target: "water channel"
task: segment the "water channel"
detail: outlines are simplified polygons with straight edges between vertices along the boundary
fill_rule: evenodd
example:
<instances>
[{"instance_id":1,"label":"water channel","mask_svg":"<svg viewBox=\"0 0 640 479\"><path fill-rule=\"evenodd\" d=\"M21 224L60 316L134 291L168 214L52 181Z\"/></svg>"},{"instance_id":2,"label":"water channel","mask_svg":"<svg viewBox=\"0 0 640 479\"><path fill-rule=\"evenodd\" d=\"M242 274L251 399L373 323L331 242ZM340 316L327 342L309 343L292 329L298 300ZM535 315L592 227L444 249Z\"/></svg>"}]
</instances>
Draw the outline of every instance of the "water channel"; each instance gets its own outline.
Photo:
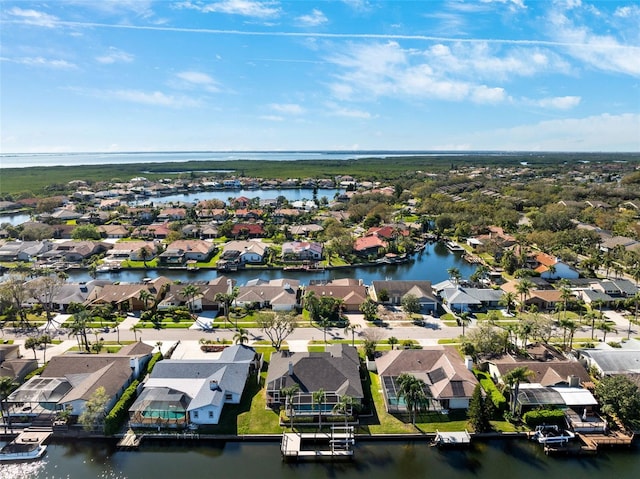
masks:
<instances>
[{"instance_id":1,"label":"water channel","mask_svg":"<svg viewBox=\"0 0 640 479\"><path fill-rule=\"evenodd\" d=\"M618 451L606 451L591 457L547 457L539 445L523 439L476 442L468 450L442 450L431 447L425 441L385 442L372 442L358 441L353 460L330 463L284 463L281 459L278 442L196 442L180 445L176 443L146 443L136 452L117 451L112 443L100 442L51 443L44 459L39 463L0 466L0 479L25 479L29 478L70 479L102 478L109 479L193 479L209 477L227 478L296 479L330 478L405 479L424 478L449 479L484 478L499 479L513 477L520 479L592 479L610 476L619 479L637 479L640 475L640 457L637 445L631 449Z\"/></svg>"}]
</instances>

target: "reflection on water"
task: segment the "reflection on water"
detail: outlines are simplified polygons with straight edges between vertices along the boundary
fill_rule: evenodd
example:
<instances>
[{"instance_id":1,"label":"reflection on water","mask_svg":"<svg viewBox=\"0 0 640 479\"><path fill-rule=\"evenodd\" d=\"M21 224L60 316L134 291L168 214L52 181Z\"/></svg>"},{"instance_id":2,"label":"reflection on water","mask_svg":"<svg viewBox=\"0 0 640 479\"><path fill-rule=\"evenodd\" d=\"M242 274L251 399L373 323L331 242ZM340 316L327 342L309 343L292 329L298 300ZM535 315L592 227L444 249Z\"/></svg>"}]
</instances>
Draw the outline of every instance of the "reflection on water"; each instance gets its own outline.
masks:
<instances>
[{"instance_id":1,"label":"reflection on water","mask_svg":"<svg viewBox=\"0 0 640 479\"><path fill-rule=\"evenodd\" d=\"M0 478L59 478L78 479L95 478L117 479L241 478L280 479L318 478L415 479L431 478L438 479L484 478L499 479L510 477L521 479L597 479L605 474L621 479L640 478L640 457L637 447L621 451L605 451L594 457L547 457L537 443L521 439L477 442L466 450L446 450L430 447L427 441L391 442L358 442L353 460L320 463L310 462L282 462L278 442L259 443L247 442L191 442L182 446L177 443L149 443L136 452L115 451L111 442L52 444L44 462L23 466L30 470L20 476L14 466L0 466Z\"/></svg>"}]
</instances>

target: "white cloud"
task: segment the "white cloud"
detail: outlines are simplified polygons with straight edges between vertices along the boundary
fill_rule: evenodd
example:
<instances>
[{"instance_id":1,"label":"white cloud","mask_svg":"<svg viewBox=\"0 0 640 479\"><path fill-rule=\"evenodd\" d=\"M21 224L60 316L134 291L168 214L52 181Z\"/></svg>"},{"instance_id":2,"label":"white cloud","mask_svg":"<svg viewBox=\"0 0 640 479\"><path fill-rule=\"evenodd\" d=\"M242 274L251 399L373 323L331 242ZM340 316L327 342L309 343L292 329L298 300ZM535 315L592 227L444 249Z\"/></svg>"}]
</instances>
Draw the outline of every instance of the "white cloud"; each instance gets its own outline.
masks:
<instances>
[{"instance_id":1,"label":"white cloud","mask_svg":"<svg viewBox=\"0 0 640 479\"><path fill-rule=\"evenodd\" d=\"M210 92L218 92L220 89L218 83L209 75L205 73L194 71L185 71L176 74L177 77L188 85L202 88Z\"/></svg>"},{"instance_id":2,"label":"white cloud","mask_svg":"<svg viewBox=\"0 0 640 479\"><path fill-rule=\"evenodd\" d=\"M69 70L76 69L78 66L65 60L55 59L49 59L39 56L37 57L24 57L14 58L0 57L0 61L8 62L30 66L43 67L58 69Z\"/></svg>"},{"instance_id":3,"label":"white cloud","mask_svg":"<svg viewBox=\"0 0 640 479\"><path fill-rule=\"evenodd\" d=\"M122 90L111 90L94 92L90 92L96 96L108 99L115 99L133 103L155 106L159 106L175 108L192 107L198 106L199 102L193 99L187 97L170 95L159 91L148 92L139 90L124 89Z\"/></svg>"},{"instance_id":4,"label":"white cloud","mask_svg":"<svg viewBox=\"0 0 640 479\"><path fill-rule=\"evenodd\" d=\"M640 6L633 4L635 5L630 5L617 8L614 13L615 16L623 18L631 18L640 16Z\"/></svg>"},{"instance_id":5,"label":"white cloud","mask_svg":"<svg viewBox=\"0 0 640 479\"><path fill-rule=\"evenodd\" d=\"M280 104L274 103L269 105L271 109L279 113L290 115L302 115L305 111L300 105L288 103L289 104Z\"/></svg>"},{"instance_id":6,"label":"white cloud","mask_svg":"<svg viewBox=\"0 0 640 479\"><path fill-rule=\"evenodd\" d=\"M12 16L19 18L22 23L50 28L55 27L58 21L58 18L52 15L31 9L22 9L18 7L14 7L7 12Z\"/></svg>"},{"instance_id":7,"label":"white cloud","mask_svg":"<svg viewBox=\"0 0 640 479\"><path fill-rule=\"evenodd\" d=\"M331 102L326 105L328 110L328 114L332 116L336 116L349 118L362 119L366 119L366 120L374 118L372 114L366 111L354 109L346 108L343 106Z\"/></svg>"},{"instance_id":8,"label":"white cloud","mask_svg":"<svg viewBox=\"0 0 640 479\"><path fill-rule=\"evenodd\" d=\"M506 98L506 94L504 89L497 87L491 88L484 85L474 87L471 93L471 98L475 103L490 104L499 103L503 102Z\"/></svg>"},{"instance_id":9,"label":"white cloud","mask_svg":"<svg viewBox=\"0 0 640 479\"><path fill-rule=\"evenodd\" d=\"M586 63L591 67L599 70L616 72L640 77L640 47L627 44L622 40L615 37L611 34L598 34L593 31L588 26L576 24L569 16L568 11L560 7L551 10L547 23L549 32L556 42L563 43L569 55ZM626 33L631 37L635 36L637 31L637 25L627 32L623 30L618 31L620 38L624 38ZM577 11L576 16L580 17L577 9L582 5L578 2L571 5Z\"/></svg>"},{"instance_id":10,"label":"white cloud","mask_svg":"<svg viewBox=\"0 0 640 479\"><path fill-rule=\"evenodd\" d=\"M264 116L260 116L260 119L267 121L278 122L280 122L284 121L284 117L276 115L262 115Z\"/></svg>"},{"instance_id":11,"label":"white cloud","mask_svg":"<svg viewBox=\"0 0 640 479\"><path fill-rule=\"evenodd\" d=\"M534 102L535 105L540 107L545 108L560 110L568 110L573 108L579 105L581 101L581 97L577 96L565 96L561 97L554 97L541 99Z\"/></svg>"},{"instance_id":12,"label":"white cloud","mask_svg":"<svg viewBox=\"0 0 640 479\"><path fill-rule=\"evenodd\" d=\"M118 62L127 63L133 62L134 56L128 53L118 49L114 47L110 47L107 53L103 55L96 57L96 61L100 63L107 64L120 63Z\"/></svg>"},{"instance_id":13,"label":"white cloud","mask_svg":"<svg viewBox=\"0 0 640 479\"><path fill-rule=\"evenodd\" d=\"M617 115L604 114L587 117L552 120L510 128L479 132L462 140L469 142L469 149L527 150L536 151L640 151L640 140L638 136L640 129L640 114L633 113Z\"/></svg>"},{"instance_id":14,"label":"white cloud","mask_svg":"<svg viewBox=\"0 0 640 479\"><path fill-rule=\"evenodd\" d=\"M175 6L182 8L194 9L206 13L220 13L244 16L258 18L273 18L279 16L280 10L276 2L270 1L238 0L223 0L216 2L203 5L189 1L181 2Z\"/></svg>"},{"instance_id":15,"label":"white cloud","mask_svg":"<svg viewBox=\"0 0 640 479\"><path fill-rule=\"evenodd\" d=\"M313 9L311 13L297 17L297 20L300 26L307 27L311 27L318 26L324 24L328 22L328 20L324 13L318 9Z\"/></svg>"}]
</instances>

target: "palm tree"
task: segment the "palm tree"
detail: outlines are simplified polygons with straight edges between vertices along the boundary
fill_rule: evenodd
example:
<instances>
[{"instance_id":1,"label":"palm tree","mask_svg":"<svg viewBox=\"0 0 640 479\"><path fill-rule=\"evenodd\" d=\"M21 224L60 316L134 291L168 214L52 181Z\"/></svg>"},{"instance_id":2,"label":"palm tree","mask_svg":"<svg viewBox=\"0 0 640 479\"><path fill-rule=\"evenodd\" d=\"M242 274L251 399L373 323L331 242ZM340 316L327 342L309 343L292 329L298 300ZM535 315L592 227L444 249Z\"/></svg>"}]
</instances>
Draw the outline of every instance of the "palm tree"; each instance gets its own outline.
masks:
<instances>
[{"instance_id":1,"label":"palm tree","mask_svg":"<svg viewBox=\"0 0 640 479\"><path fill-rule=\"evenodd\" d=\"M606 321L601 321L598 326L598 329L604 333L603 336L603 342L606 342L606 337L607 333L616 333L616 328L611 324Z\"/></svg>"},{"instance_id":2,"label":"palm tree","mask_svg":"<svg viewBox=\"0 0 640 479\"><path fill-rule=\"evenodd\" d=\"M144 246L138 250L138 255L142 260L145 268L147 268L147 260L151 259L153 256L153 252L146 246Z\"/></svg>"},{"instance_id":3,"label":"palm tree","mask_svg":"<svg viewBox=\"0 0 640 479\"><path fill-rule=\"evenodd\" d=\"M500 299L499 304L504 307L505 305L507 314L510 314L512 309L515 307L515 294L512 292L506 292Z\"/></svg>"},{"instance_id":4,"label":"palm tree","mask_svg":"<svg viewBox=\"0 0 640 479\"><path fill-rule=\"evenodd\" d=\"M328 330L331 326L331 322L328 318L324 318L322 317L317 321L319 326L321 327L323 331L324 340L325 346L327 343L327 332Z\"/></svg>"},{"instance_id":5,"label":"palm tree","mask_svg":"<svg viewBox=\"0 0 640 479\"><path fill-rule=\"evenodd\" d=\"M152 293L149 290L145 289L141 289L139 295L138 299L143 302L143 307L145 311L150 308L149 307L149 303L153 301L154 298Z\"/></svg>"},{"instance_id":6,"label":"palm tree","mask_svg":"<svg viewBox=\"0 0 640 479\"><path fill-rule=\"evenodd\" d=\"M398 386L398 398L403 398L408 412L411 416L412 424L415 425L417 417L417 412L426 408L429 403L429 397L427 393L427 386L425 382L408 373L403 373L398 376L396 380Z\"/></svg>"},{"instance_id":7,"label":"palm tree","mask_svg":"<svg viewBox=\"0 0 640 479\"><path fill-rule=\"evenodd\" d=\"M566 320L566 315L568 303L572 298L573 297L573 293L569 287L563 285L561 289L561 298L563 302L563 306L564 316Z\"/></svg>"},{"instance_id":8,"label":"palm tree","mask_svg":"<svg viewBox=\"0 0 640 479\"><path fill-rule=\"evenodd\" d=\"M281 395L285 397L285 408L287 409L290 420L290 428L293 429L293 425L294 407L293 399L300 389L299 385L296 383L288 387L283 388L280 392Z\"/></svg>"},{"instance_id":9,"label":"palm tree","mask_svg":"<svg viewBox=\"0 0 640 479\"><path fill-rule=\"evenodd\" d=\"M243 345L243 344L248 342L249 339L248 334L248 330L243 328L238 328L237 332L234 334L233 338L236 344L238 344Z\"/></svg>"},{"instance_id":10,"label":"palm tree","mask_svg":"<svg viewBox=\"0 0 640 479\"><path fill-rule=\"evenodd\" d=\"M137 332L141 329L139 325L137 324L135 324L131 326L130 331L134 333L134 341L137 341Z\"/></svg>"},{"instance_id":11,"label":"palm tree","mask_svg":"<svg viewBox=\"0 0 640 479\"><path fill-rule=\"evenodd\" d=\"M345 325L344 331L345 335L351 333L352 339L352 346L355 347L355 334L356 330L361 328L360 324L356 324L348 323L346 327Z\"/></svg>"},{"instance_id":12,"label":"palm tree","mask_svg":"<svg viewBox=\"0 0 640 479\"><path fill-rule=\"evenodd\" d=\"M343 414L345 421L345 426L347 426L349 414L350 416L353 412L353 411L358 405L354 400L354 398L348 395L340 396L338 403L337 402L333 408L333 412Z\"/></svg>"},{"instance_id":13,"label":"palm tree","mask_svg":"<svg viewBox=\"0 0 640 479\"><path fill-rule=\"evenodd\" d=\"M534 283L527 279L521 279L516 286L516 291L520 296L521 307L520 310L523 310L526 299L530 296L531 290L535 287Z\"/></svg>"},{"instance_id":14,"label":"palm tree","mask_svg":"<svg viewBox=\"0 0 640 479\"><path fill-rule=\"evenodd\" d=\"M326 396L325 392L322 388L313 392L312 395L313 404L318 406L318 413L319 411L318 419L319 423L318 424L318 429L321 429L322 425L322 408L326 401Z\"/></svg>"},{"instance_id":15,"label":"palm tree","mask_svg":"<svg viewBox=\"0 0 640 479\"><path fill-rule=\"evenodd\" d=\"M34 359L36 359L37 361L36 350L40 345L41 344L39 338L34 336L35 337L30 337L26 339L24 345L25 349L32 349L34 354Z\"/></svg>"},{"instance_id":16,"label":"palm tree","mask_svg":"<svg viewBox=\"0 0 640 479\"><path fill-rule=\"evenodd\" d=\"M514 416L516 413L517 399L519 392L520 382L525 381L532 377L535 373L526 367L516 367L504 375L502 378L505 384L509 386L511 391L510 397L511 403L511 412Z\"/></svg>"},{"instance_id":17,"label":"palm tree","mask_svg":"<svg viewBox=\"0 0 640 479\"><path fill-rule=\"evenodd\" d=\"M392 350L394 350L394 346L399 342L398 338L392 336L388 338L388 342L391 346Z\"/></svg>"},{"instance_id":18,"label":"palm tree","mask_svg":"<svg viewBox=\"0 0 640 479\"><path fill-rule=\"evenodd\" d=\"M180 294L185 297L189 311L192 315L194 311L194 306L193 302L197 296L201 295L200 289L196 285L190 284L185 286L185 287L181 289Z\"/></svg>"},{"instance_id":19,"label":"palm tree","mask_svg":"<svg viewBox=\"0 0 640 479\"><path fill-rule=\"evenodd\" d=\"M460 314L458 318L458 322L462 327L462 335L464 338L465 334L465 329L471 322L471 314L467 311L465 311Z\"/></svg>"},{"instance_id":20,"label":"palm tree","mask_svg":"<svg viewBox=\"0 0 640 479\"><path fill-rule=\"evenodd\" d=\"M9 430L13 433L11 421L11 417L9 411L8 404L7 400L9 396L17 386L17 382L16 384L11 377L7 376L2 376L0 379L0 405L2 410L2 414L4 421L5 435L7 432L7 426L9 426Z\"/></svg>"},{"instance_id":21,"label":"palm tree","mask_svg":"<svg viewBox=\"0 0 640 479\"><path fill-rule=\"evenodd\" d=\"M156 345L154 346L158 348L158 352L161 352L163 343L162 341L158 341L154 344Z\"/></svg>"},{"instance_id":22,"label":"palm tree","mask_svg":"<svg viewBox=\"0 0 640 479\"><path fill-rule=\"evenodd\" d=\"M69 328L70 328L69 336L76 336L77 341L80 348L85 350L86 352L90 352L90 348L89 343L87 337L89 322L89 313L85 310L81 310L73 315L73 320L70 324Z\"/></svg>"},{"instance_id":23,"label":"palm tree","mask_svg":"<svg viewBox=\"0 0 640 479\"><path fill-rule=\"evenodd\" d=\"M451 267L446 270L449 276L449 278L456 284L457 284L461 278L461 274L459 269L456 267Z\"/></svg>"},{"instance_id":24,"label":"palm tree","mask_svg":"<svg viewBox=\"0 0 640 479\"><path fill-rule=\"evenodd\" d=\"M604 301L600 299L595 299L597 300L592 301L592 307L598 308L599 313L597 317L602 318L602 309L604 302ZM596 316L594 313L591 317L592 321L591 328L591 338L593 341L594 337L595 323Z\"/></svg>"},{"instance_id":25,"label":"palm tree","mask_svg":"<svg viewBox=\"0 0 640 479\"><path fill-rule=\"evenodd\" d=\"M218 302L223 304L225 313L225 325L226 327L226 322L230 322L230 307L233 302L237 297L239 291L237 287L233 287L230 292L226 293L217 293L214 298L214 301ZM237 322L235 326L237 330Z\"/></svg>"}]
</instances>

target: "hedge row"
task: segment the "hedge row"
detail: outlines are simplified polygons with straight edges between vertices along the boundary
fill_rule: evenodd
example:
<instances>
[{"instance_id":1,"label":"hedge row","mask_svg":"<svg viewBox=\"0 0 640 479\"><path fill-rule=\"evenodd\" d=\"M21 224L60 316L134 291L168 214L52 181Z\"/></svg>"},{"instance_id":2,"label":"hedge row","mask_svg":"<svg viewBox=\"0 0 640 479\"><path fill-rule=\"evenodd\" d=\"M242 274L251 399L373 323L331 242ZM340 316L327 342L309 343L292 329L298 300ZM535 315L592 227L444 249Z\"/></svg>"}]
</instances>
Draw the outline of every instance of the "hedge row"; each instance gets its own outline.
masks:
<instances>
[{"instance_id":1,"label":"hedge row","mask_svg":"<svg viewBox=\"0 0 640 479\"><path fill-rule=\"evenodd\" d=\"M137 388L139 384L139 380L134 380L128 388L124 392L122 396L114 406L106 417L104 423L104 431L105 435L112 435L119 431L120 428L124 422L128 417L128 413L129 409L137 397Z\"/></svg>"},{"instance_id":2,"label":"hedge row","mask_svg":"<svg viewBox=\"0 0 640 479\"><path fill-rule=\"evenodd\" d=\"M496 411L501 412L506 411L508 405L505 397L498 389L490 375L488 373L476 370L473 371L487 395L491 400Z\"/></svg>"},{"instance_id":3,"label":"hedge row","mask_svg":"<svg viewBox=\"0 0 640 479\"><path fill-rule=\"evenodd\" d=\"M147 373L151 373L153 369L155 364L160 360L164 358L161 352L157 352L159 353L154 354L152 358L150 359L145 368L141 373L140 377L144 377Z\"/></svg>"},{"instance_id":4,"label":"hedge row","mask_svg":"<svg viewBox=\"0 0 640 479\"><path fill-rule=\"evenodd\" d=\"M552 410L536 410L530 411L524 414L523 417L524 422L531 428L544 424L549 425L565 425L565 416L563 411L559 409L554 409Z\"/></svg>"}]
</instances>

